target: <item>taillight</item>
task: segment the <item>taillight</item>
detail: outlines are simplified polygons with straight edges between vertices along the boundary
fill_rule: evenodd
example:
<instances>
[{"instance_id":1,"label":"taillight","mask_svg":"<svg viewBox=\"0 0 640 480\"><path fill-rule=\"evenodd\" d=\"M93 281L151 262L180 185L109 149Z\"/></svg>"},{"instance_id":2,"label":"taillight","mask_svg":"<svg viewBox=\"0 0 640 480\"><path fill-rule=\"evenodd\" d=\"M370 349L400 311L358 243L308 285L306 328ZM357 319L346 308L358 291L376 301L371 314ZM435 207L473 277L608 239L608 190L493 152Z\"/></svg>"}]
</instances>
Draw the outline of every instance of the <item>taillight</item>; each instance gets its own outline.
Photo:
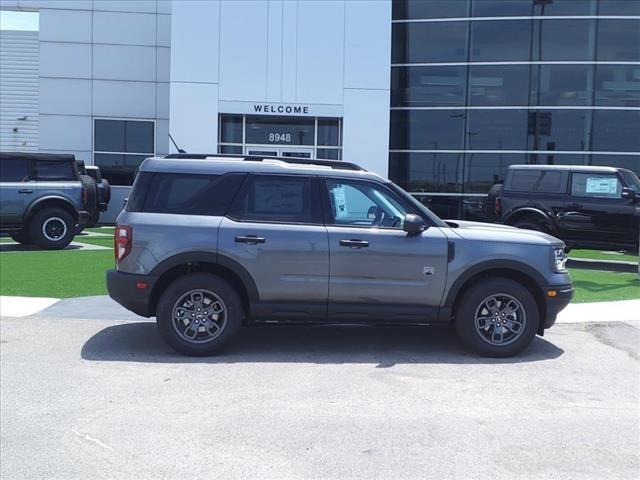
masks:
<instances>
[{"instance_id":1,"label":"taillight","mask_svg":"<svg viewBox=\"0 0 640 480\"><path fill-rule=\"evenodd\" d=\"M114 247L115 261L117 265L120 262L130 253L132 246L132 230L131 226L127 225L116 225L114 239Z\"/></svg>"},{"instance_id":2,"label":"taillight","mask_svg":"<svg viewBox=\"0 0 640 480\"><path fill-rule=\"evenodd\" d=\"M86 187L82 187L81 192L82 203L84 207L86 207L88 202L88 191Z\"/></svg>"}]
</instances>

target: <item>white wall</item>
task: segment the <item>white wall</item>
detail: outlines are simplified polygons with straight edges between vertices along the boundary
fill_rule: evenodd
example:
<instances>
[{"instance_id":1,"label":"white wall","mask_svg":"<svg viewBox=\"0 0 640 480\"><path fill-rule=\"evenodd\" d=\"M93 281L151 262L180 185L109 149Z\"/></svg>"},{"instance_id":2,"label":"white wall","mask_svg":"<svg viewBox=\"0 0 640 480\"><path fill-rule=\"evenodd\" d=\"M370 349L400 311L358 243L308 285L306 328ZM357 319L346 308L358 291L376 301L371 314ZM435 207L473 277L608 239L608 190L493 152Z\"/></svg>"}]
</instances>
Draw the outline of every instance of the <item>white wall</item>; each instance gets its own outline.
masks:
<instances>
[{"instance_id":1,"label":"white wall","mask_svg":"<svg viewBox=\"0 0 640 480\"><path fill-rule=\"evenodd\" d=\"M360 163L386 176L388 169L389 96L391 28L391 1L338 0L334 1L297 0L287 1L278 0L216 1L175 1L172 6L172 28L170 110L170 131L181 147L188 151L216 152L217 148L217 113L235 113L231 109L239 104L261 102L309 105L323 115L344 116L343 158Z\"/></svg>"}]
</instances>

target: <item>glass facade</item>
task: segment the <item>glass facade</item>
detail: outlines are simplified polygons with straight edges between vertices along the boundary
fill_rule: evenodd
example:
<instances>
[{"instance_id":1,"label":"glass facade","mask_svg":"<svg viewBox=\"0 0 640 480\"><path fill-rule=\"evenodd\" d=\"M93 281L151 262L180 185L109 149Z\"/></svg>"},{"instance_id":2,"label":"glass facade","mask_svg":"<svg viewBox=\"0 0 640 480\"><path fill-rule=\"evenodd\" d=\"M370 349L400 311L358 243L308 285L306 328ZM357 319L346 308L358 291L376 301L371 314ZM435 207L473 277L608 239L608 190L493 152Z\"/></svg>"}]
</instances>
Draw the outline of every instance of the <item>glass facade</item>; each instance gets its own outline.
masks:
<instances>
[{"instance_id":1,"label":"glass facade","mask_svg":"<svg viewBox=\"0 0 640 480\"><path fill-rule=\"evenodd\" d=\"M608 165L624 166L640 173L640 1L630 0L393 0L390 138L389 176L443 216L482 219L481 201L491 185L502 180L509 165L522 163Z\"/></svg>"}]
</instances>

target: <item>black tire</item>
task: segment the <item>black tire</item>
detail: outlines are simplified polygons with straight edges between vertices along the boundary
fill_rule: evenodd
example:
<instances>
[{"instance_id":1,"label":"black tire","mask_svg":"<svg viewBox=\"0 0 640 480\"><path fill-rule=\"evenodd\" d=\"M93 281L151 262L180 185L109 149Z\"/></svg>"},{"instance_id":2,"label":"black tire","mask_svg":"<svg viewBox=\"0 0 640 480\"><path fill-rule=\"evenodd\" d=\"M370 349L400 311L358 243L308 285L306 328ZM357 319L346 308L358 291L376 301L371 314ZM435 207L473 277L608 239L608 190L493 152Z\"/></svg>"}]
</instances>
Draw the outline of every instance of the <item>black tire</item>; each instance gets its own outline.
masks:
<instances>
[{"instance_id":1,"label":"black tire","mask_svg":"<svg viewBox=\"0 0 640 480\"><path fill-rule=\"evenodd\" d=\"M18 231L9 232L9 236L16 242L21 244L28 245L32 243L28 230L29 229L25 229Z\"/></svg>"},{"instance_id":2,"label":"black tire","mask_svg":"<svg viewBox=\"0 0 640 480\"><path fill-rule=\"evenodd\" d=\"M46 249L62 249L68 246L73 239L75 230L75 219L66 211L59 208L46 208L34 214L29 223L29 235L33 242L40 247Z\"/></svg>"},{"instance_id":3,"label":"black tire","mask_svg":"<svg viewBox=\"0 0 640 480\"><path fill-rule=\"evenodd\" d=\"M482 356L491 357L507 357L515 355L530 345L534 338L538 329L540 318L538 306L533 296L526 287L515 281L505 278L494 277L485 279L464 292L455 308L455 327L459 337L464 345ZM507 307L511 302L504 303L510 297L520 304L518 310L522 310L524 314L523 326L516 333L506 328L514 329L516 323L507 316L506 323L500 324L502 314L498 313L496 324L493 320L494 314L485 306L484 301L493 296L504 300L493 304L500 312L500 305ZM491 318L491 323L487 322L487 328L482 328L478 325L486 321L476 322L476 314L482 317L486 316ZM494 340L501 339L505 341L500 344L495 344ZM496 337L492 336L498 330Z\"/></svg>"},{"instance_id":4,"label":"black tire","mask_svg":"<svg viewBox=\"0 0 640 480\"><path fill-rule=\"evenodd\" d=\"M546 224L541 220L533 218L526 217L513 223L513 226L523 229L532 230L544 233L550 234L550 231Z\"/></svg>"},{"instance_id":5,"label":"black tire","mask_svg":"<svg viewBox=\"0 0 640 480\"><path fill-rule=\"evenodd\" d=\"M244 318L244 310L240 297L234 288L223 279L215 275L207 273L192 273L179 278L169 285L162 294L157 307L157 325L162 338L174 349L178 352L189 356L203 356L215 354L235 336L241 328ZM216 336L210 339L205 338L210 334L210 330L201 332L199 330L205 328L203 323L196 327L198 331L190 328L193 323L198 323L194 317L188 327L176 321L174 325L174 308L185 310L177 305L180 300L194 290L204 290L218 297L224 308L224 320L220 326L220 330L216 330ZM204 336L198 342L185 339L185 334L194 332L196 337ZM193 316L197 313L194 306L194 310L191 314L183 312L185 321L189 319L189 315ZM203 304L203 311L207 308L213 308L211 302L208 307ZM179 330L184 327L184 331L180 334Z\"/></svg>"},{"instance_id":6,"label":"black tire","mask_svg":"<svg viewBox=\"0 0 640 480\"><path fill-rule=\"evenodd\" d=\"M492 186L487 195L487 199L485 207L485 217L487 222L494 222L498 220L498 214L496 213L495 206L496 199L500 197L503 189L503 184L496 184Z\"/></svg>"},{"instance_id":7,"label":"black tire","mask_svg":"<svg viewBox=\"0 0 640 480\"><path fill-rule=\"evenodd\" d=\"M92 212L86 225L85 228L89 228L94 227L96 226L99 220L100 213L99 211L96 211ZM79 230L82 231L82 229Z\"/></svg>"},{"instance_id":8,"label":"black tire","mask_svg":"<svg viewBox=\"0 0 640 480\"><path fill-rule=\"evenodd\" d=\"M98 194L98 189L96 181L92 177L88 175L80 175L80 180L83 186L87 191L87 202L85 208L90 213L97 212L99 211Z\"/></svg>"},{"instance_id":9,"label":"black tire","mask_svg":"<svg viewBox=\"0 0 640 480\"><path fill-rule=\"evenodd\" d=\"M102 179L102 181L104 189L104 202L108 204L110 202L111 196L111 186L107 179Z\"/></svg>"}]
</instances>

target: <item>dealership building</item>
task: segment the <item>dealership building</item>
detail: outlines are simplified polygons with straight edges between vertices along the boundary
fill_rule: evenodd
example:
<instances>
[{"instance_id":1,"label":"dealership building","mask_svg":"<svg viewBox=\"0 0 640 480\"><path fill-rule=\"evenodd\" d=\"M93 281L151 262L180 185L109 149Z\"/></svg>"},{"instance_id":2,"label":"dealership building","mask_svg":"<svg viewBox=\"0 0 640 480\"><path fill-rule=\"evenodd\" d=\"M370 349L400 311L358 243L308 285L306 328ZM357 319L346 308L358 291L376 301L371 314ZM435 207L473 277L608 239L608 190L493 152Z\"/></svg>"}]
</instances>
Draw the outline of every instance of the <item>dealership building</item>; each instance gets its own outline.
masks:
<instances>
[{"instance_id":1,"label":"dealership building","mask_svg":"<svg viewBox=\"0 0 640 480\"><path fill-rule=\"evenodd\" d=\"M502 179L508 165L518 163L617 165L640 171L640 0L331 0L173 1L165 0L0 0L1 16L37 15L37 28L4 27L0 34L0 149L76 154L76 158L101 166L104 176L114 184L114 198L104 220L112 222L129 190L137 166L145 157L176 152L176 146L189 152L216 152L351 160L394 180L442 216L476 218L478 205L492 184Z\"/></svg>"}]
</instances>

